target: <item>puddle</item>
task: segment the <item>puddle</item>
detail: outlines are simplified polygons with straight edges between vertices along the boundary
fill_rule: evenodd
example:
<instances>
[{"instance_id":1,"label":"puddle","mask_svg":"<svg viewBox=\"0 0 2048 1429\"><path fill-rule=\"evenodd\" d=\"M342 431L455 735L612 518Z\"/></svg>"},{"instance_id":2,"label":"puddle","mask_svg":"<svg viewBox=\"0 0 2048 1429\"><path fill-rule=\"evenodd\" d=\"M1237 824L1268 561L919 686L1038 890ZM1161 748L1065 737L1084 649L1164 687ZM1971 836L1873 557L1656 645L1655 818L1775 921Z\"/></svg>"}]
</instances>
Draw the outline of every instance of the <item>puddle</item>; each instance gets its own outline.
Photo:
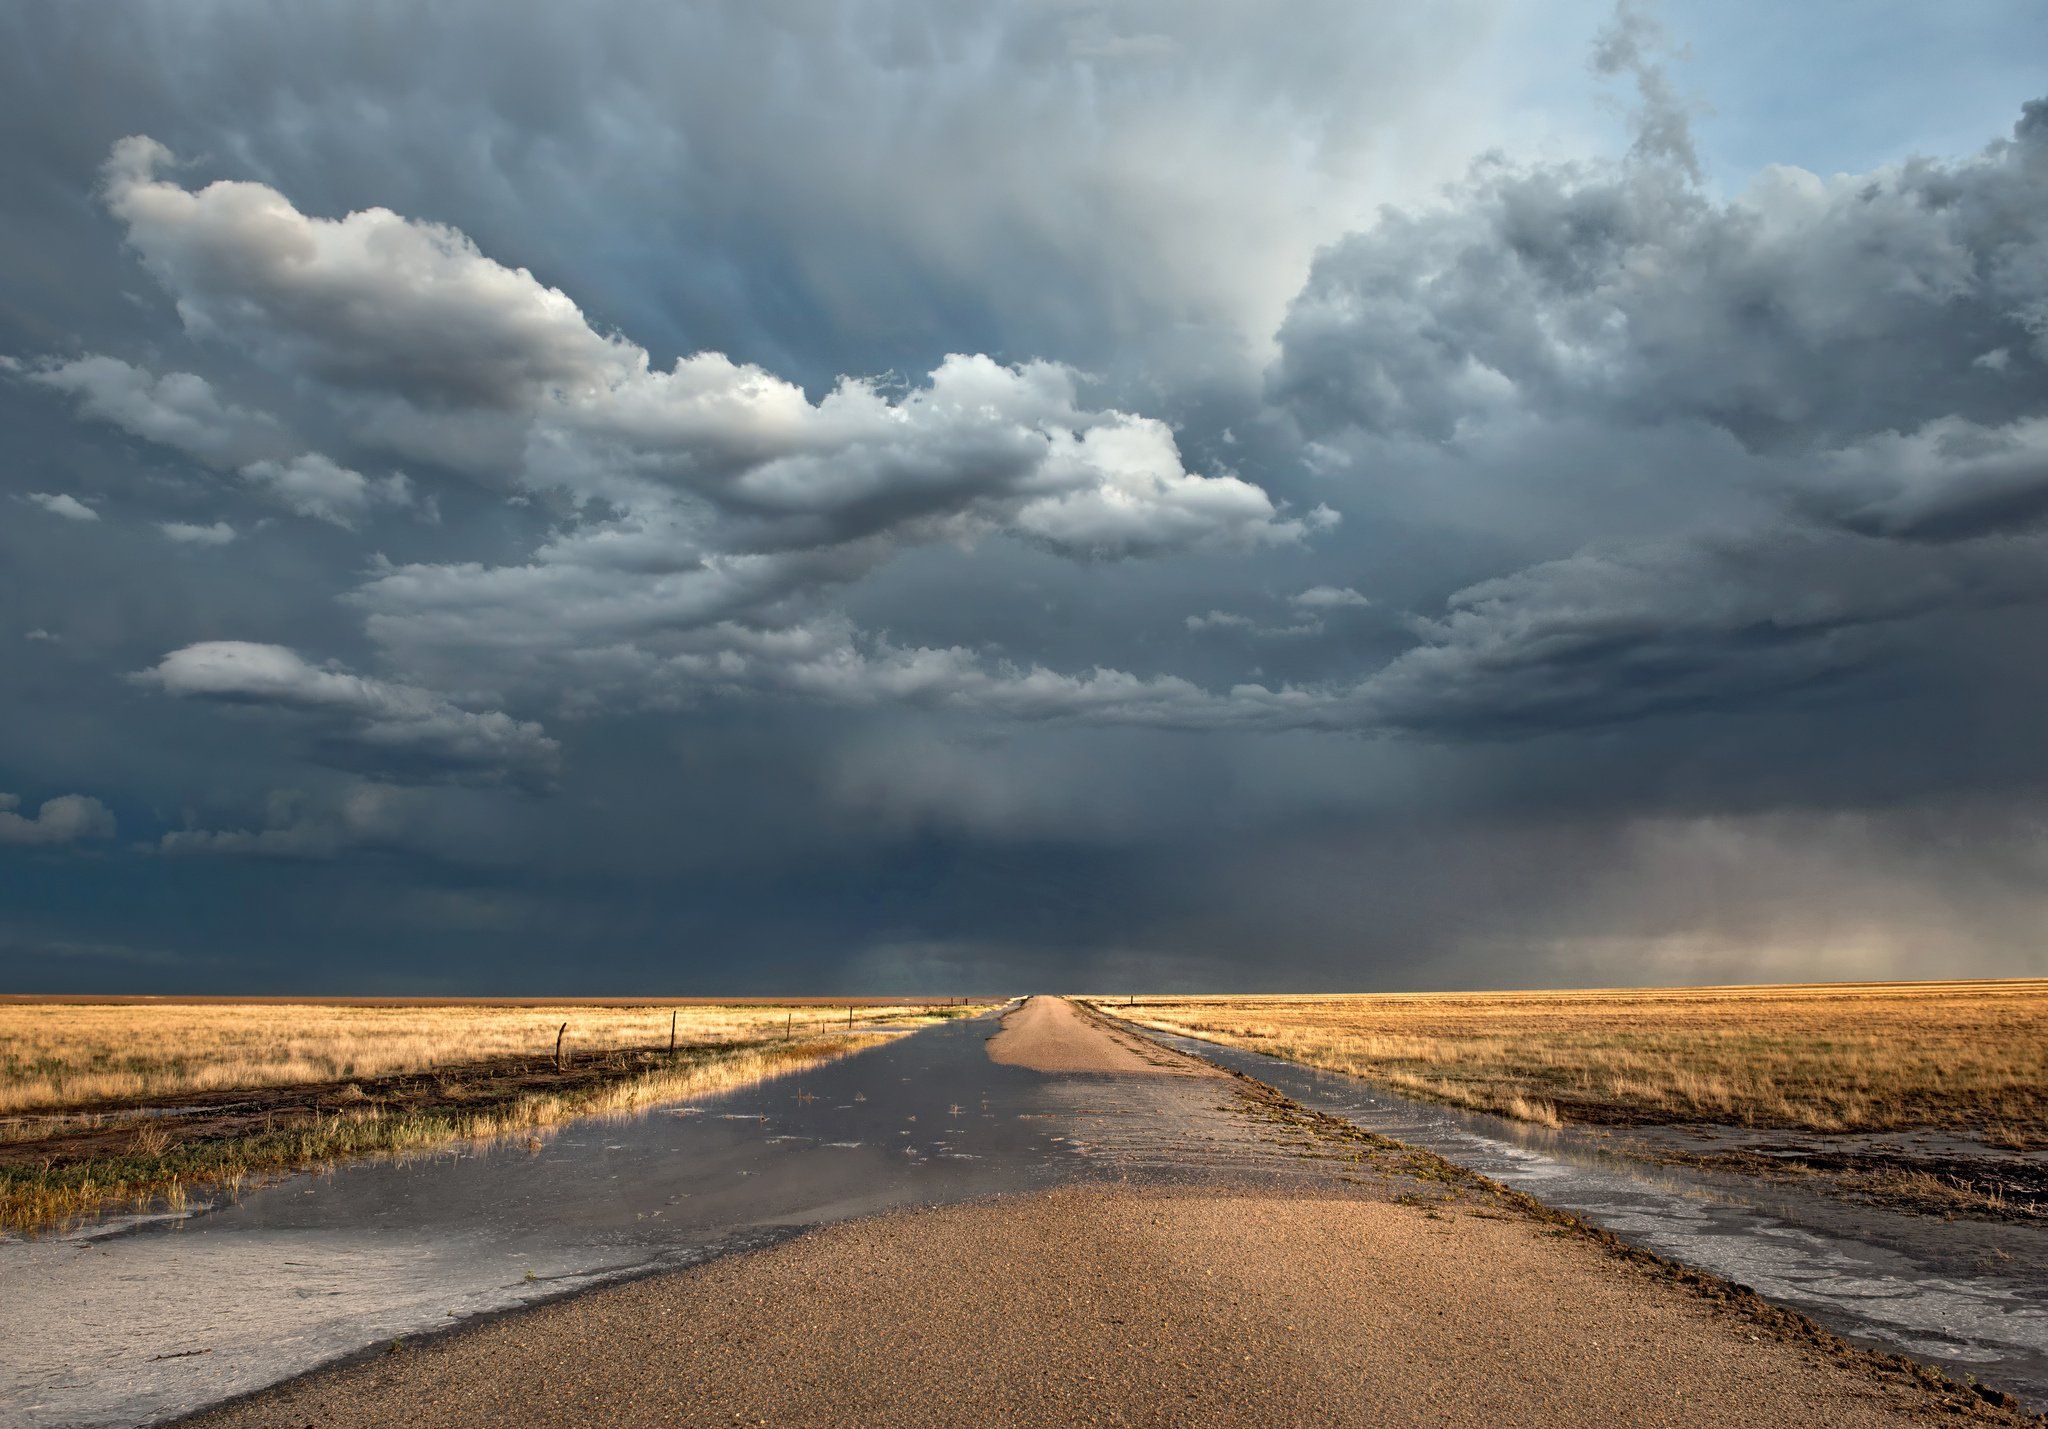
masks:
<instances>
[{"instance_id":1,"label":"puddle","mask_svg":"<svg viewBox=\"0 0 2048 1429\"><path fill-rule=\"evenodd\" d=\"M993 1020L944 1023L885 1046L692 1105L555 1127L535 1155L520 1137L397 1162L356 1163L319 1176L296 1176L180 1217L117 1217L71 1234L0 1241L0 1419L11 1425L136 1424L192 1411L400 1335L415 1335L622 1277L678 1267L844 1217L1050 1185L1096 1173L1029 1115L1052 1106L1045 1078L989 1062L982 1048ZM979 1098L1004 1115L969 1121L946 1110Z\"/></svg>"},{"instance_id":2,"label":"puddle","mask_svg":"<svg viewBox=\"0 0 2048 1429\"><path fill-rule=\"evenodd\" d=\"M1649 1164L1614 1152L1597 1131L1545 1128L1409 1100L1358 1079L1192 1038L1153 1032L1160 1040L1261 1080L1310 1107L1443 1156L1657 1252L1752 1288L1867 1346L1909 1354L2016 1393L2037 1410L2048 1406L2048 1227L1931 1218L1859 1205L1772 1182Z\"/></svg>"}]
</instances>

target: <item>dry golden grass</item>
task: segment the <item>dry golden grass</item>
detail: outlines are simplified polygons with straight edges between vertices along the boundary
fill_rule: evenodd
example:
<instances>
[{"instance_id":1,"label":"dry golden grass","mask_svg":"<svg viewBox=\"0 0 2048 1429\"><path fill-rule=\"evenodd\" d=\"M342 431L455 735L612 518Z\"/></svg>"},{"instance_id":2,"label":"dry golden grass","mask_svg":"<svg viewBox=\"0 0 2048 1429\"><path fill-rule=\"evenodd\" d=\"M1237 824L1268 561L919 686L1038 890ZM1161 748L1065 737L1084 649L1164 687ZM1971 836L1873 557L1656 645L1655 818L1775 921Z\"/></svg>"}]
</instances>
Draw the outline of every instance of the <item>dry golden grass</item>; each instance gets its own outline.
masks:
<instances>
[{"instance_id":1,"label":"dry golden grass","mask_svg":"<svg viewBox=\"0 0 2048 1429\"><path fill-rule=\"evenodd\" d=\"M1968 1132L2011 1146L2048 1145L2048 978L2005 981L1411 995L1103 999L1101 1006L1140 1024L1278 1055L1312 1066L1358 1075L1428 1098L1539 1122L1697 1121L1829 1131L1882 1130L1929 1126Z\"/></svg>"},{"instance_id":2,"label":"dry golden grass","mask_svg":"<svg viewBox=\"0 0 2048 1429\"><path fill-rule=\"evenodd\" d=\"M465 1106L460 1102L393 1109L371 1104L286 1121L282 1128L239 1135L182 1138L176 1126L144 1126L122 1154L48 1157L24 1164L0 1164L0 1229L33 1229L115 1209L183 1205L192 1187L213 1186L236 1190L248 1179L358 1157L419 1152L450 1143L530 1130L585 1116L626 1114L649 1106L712 1094L851 1054L902 1034L858 1033L747 1044L686 1047L674 1055L645 1053L609 1058L605 1074L560 1091L521 1091ZM464 1089L452 1084L445 1090L459 1099Z\"/></svg>"},{"instance_id":3,"label":"dry golden grass","mask_svg":"<svg viewBox=\"0 0 2048 1429\"><path fill-rule=\"evenodd\" d=\"M576 1056L625 1047L666 1047L674 1012L678 1046L703 1046L845 1028L847 1008L818 1004L632 1005L472 1003L468 1004L0 1001L0 1115L60 1106L137 1102L186 1093L366 1078L552 1050L559 1025L570 1023L566 1046ZM852 1011L862 1025L924 1010L923 1004L859 1004Z\"/></svg>"}]
</instances>

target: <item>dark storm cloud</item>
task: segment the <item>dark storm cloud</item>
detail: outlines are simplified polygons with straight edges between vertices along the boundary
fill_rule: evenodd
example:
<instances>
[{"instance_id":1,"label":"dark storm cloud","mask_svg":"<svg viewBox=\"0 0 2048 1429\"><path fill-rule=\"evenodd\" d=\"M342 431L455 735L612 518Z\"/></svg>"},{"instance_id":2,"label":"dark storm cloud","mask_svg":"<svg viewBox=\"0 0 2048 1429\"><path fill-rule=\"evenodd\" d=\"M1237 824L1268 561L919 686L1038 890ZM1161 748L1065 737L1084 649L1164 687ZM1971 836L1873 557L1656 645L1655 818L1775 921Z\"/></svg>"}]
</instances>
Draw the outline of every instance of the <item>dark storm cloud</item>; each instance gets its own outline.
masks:
<instances>
[{"instance_id":1,"label":"dark storm cloud","mask_svg":"<svg viewBox=\"0 0 2048 1429\"><path fill-rule=\"evenodd\" d=\"M1826 177L1786 165L1724 196L1712 146L1651 13L1631 4L1548 57L1487 53L1497 9L1321 4L1286 27L1235 5L644 6L126 6L116 26L69 7L23 7L2 20L0 109L28 139L0 157L0 413L11 433L0 534L0 785L48 802L0 806L0 934L9 982L488 990L973 985L1007 980L1296 985L1926 971L1928 958L2009 970L2036 898L2048 499L2048 110L1978 153ZM1570 124L1469 166L1528 100L1513 76L1543 64L1628 85L1627 134L1601 159Z\"/></svg>"},{"instance_id":2,"label":"dark storm cloud","mask_svg":"<svg viewBox=\"0 0 2048 1429\"><path fill-rule=\"evenodd\" d=\"M1487 162L1437 210L1392 214L1324 251L1284 323L1269 389L1310 434L1469 443L1490 426L1584 420L1645 428L1702 425L1724 431L1753 457L1647 478L1777 490L1782 504L1769 525L1594 547L1468 587L1415 626L1424 643L1368 679L1359 694L1372 719L1407 731L1501 735L1764 702L1809 691L1899 655L1901 629L1928 613L2041 601L2038 546L1994 543L1915 553L1898 547L2028 532L2048 513L2048 469L2040 440L2048 377L2048 103L2028 103L2011 137L1960 163L1914 160L1882 172L1829 178L1778 168L1726 203L1703 191L1687 126L1638 14L1627 8L1596 54L1600 67L1634 73L1642 95L1635 148L1625 163L1520 166Z\"/></svg>"},{"instance_id":3,"label":"dark storm cloud","mask_svg":"<svg viewBox=\"0 0 2048 1429\"><path fill-rule=\"evenodd\" d=\"M1940 417L1910 432L1887 431L1827 454L1809 485L1797 494L1802 508L1817 518L1866 535L1923 541L1950 541L2037 528L2048 515L2048 418L2035 416L1990 428L1961 417Z\"/></svg>"},{"instance_id":4,"label":"dark storm cloud","mask_svg":"<svg viewBox=\"0 0 2048 1429\"><path fill-rule=\"evenodd\" d=\"M234 855L276 859L329 859L363 848L404 849L420 808L416 793L387 785L364 783L347 788L338 798L320 801L302 790L276 790L266 799L262 823L257 827L242 829L178 829L162 834L157 847L162 854L174 856Z\"/></svg>"},{"instance_id":5,"label":"dark storm cloud","mask_svg":"<svg viewBox=\"0 0 2048 1429\"><path fill-rule=\"evenodd\" d=\"M1372 719L1387 727L1440 736L1510 737L1563 728L1604 726L1663 715L1743 708L1819 693L1897 657L1900 630L1921 616L2048 600L2048 550L2035 543L1962 562L1850 540L1789 533L1710 538L1579 554L1481 583L1451 596L1446 613L1418 625L1425 642L1372 676L1362 688Z\"/></svg>"},{"instance_id":6,"label":"dark storm cloud","mask_svg":"<svg viewBox=\"0 0 2048 1429\"><path fill-rule=\"evenodd\" d=\"M1791 168L1769 170L1732 202L1715 200L1672 164L1482 166L1444 208L1395 214L1323 251L1283 325L1271 390L1315 433L1354 427L1444 439L1507 409L1647 424L1693 420L1725 428L1751 448L1811 450L1948 418L2002 424L2040 407L2048 382L2048 102L2028 104L2012 138L1958 164L1917 159L1882 172L1824 178Z\"/></svg>"},{"instance_id":7,"label":"dark storm cloud","mask_svg":"<svg viewBox=\"0 0 2048 1429\"><path fill-rule=\"evenodd\" d=\"M1472 111L1439 82L1486 39L1500 7L1464 0L1425 18L1402 8L1318 0L1281 27L1232 3L1000 4L970 9L929 0L863 4L847 11L611 1L593 16L518 0L453 7L426 21L404 5L316 6L285 16L241 3L129 4L118 27L57 5L15 11L8 50L26 59L9 87L19 126L43 137L18 163L38 199L35 234L122 136L143 132L330 214L377 207L460 225L483 249L560 287L569 272L601 332L624 327L664 354L717 347L816 384L843 372L927 369L949 350L1061 356L1090 366L1137 340L1166 357L1199 332L1203 345L1261 339L1328 221L1319 215L1373 178L1429 161L1437 147L1392 127L1421 110L1448 150ZM67 293L35 320L95 307L95 294Z\"/></svg>"}]
</instances>

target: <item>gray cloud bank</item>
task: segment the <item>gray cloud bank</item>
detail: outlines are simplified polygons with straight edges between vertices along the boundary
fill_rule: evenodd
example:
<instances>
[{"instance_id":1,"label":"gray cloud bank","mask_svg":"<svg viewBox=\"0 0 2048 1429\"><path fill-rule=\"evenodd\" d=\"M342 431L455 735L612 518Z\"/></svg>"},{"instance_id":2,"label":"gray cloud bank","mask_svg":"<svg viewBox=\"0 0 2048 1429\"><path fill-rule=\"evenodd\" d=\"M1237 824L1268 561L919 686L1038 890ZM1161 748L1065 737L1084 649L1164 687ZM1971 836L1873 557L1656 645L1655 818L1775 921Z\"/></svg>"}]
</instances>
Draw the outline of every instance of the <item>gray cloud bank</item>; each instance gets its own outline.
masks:
<instances>
[{"instance_id":1,"label":"gray cloud bank","mask_svg":"<svg viewBox=\"0 0 2048 1429\"><path fill-rule=\"evenodd\" d=\"M70 844L83 840L111 838L117 825L111 813L97 798L78 794L61 795L45 801L33 817L16 812L21 803L20 796L0 793L0 843L20 845Z\"/></svg>"},{"instance_id":2,"label":"gray cloud bank","mask_svg":"<svg viewBox=\"0 0 2048 1429\"><path fill-rule=\"evenodd\" d=\"M162 55L106 42L111 69L158 77L15 166L49 282L0 278L0 399L21 435L0 582L24 652L0 771L9 787L97 789L0 818L18 868L75 862L94 897L35 896L1 940L74 942L83 901L148 909L153 877L224 909L257 885L283 925L449 951L442 980L527 976L661 978L666 948L700 985L761 966L841 982L1037 969L1220 984L1614 978L1648 947L1662 976L1910 969L1912 937L2008 971L2037 873L2048 482L2048 100L1978 152L1827 176L1785 163L1721 192L1657 26L1629 5L1594 38L1594 72L1632 89L1614 157L1489 153L1438 83L1479 41L1391 10L1330 6L1328 34L1380 29L1348 49L1205 6L947 11L890 3L860 35L798 14L638 13L623 31L517 8L469 57L422 20L434 85L323 79L335 16L273 17L218 35L220 11L153 11L148 40L236 99L213 119ZM1809 906L1772 870L1811 840ZM1689 897L1684 870L1712 866L1727 906ZM758 95L703 57L761 59ZM1891 883L1892 934L1855 910ZM16 20L32 49L79 40Z\"/></svg>"}]
</instances>

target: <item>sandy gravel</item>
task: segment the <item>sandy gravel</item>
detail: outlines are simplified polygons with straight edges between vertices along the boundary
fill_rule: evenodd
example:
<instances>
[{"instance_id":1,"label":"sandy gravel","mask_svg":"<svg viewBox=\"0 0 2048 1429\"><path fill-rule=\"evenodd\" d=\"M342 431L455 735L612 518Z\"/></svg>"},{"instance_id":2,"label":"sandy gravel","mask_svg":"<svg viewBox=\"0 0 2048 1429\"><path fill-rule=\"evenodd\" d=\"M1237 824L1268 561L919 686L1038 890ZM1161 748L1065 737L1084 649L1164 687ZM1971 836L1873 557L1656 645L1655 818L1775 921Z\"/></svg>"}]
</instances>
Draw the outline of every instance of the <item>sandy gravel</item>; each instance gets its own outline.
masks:
<instances>
[{"instance_id":1,"label":"sandy gravel","mask_svg":"<svg viewBox=\"0 0 2048 1429\"><path fill-rule=\"evenodd\" d=\"M1051 1074L1116 1074L1214 1076L1214 1070L1192 1058L1184 1057L1154 1042L1086 1015L1064 999L1037 995L1006 1015L1000 1032L988 1042L987 1051L993 1061Z\"/></svg>"},{"instance_id":2,"label":"sandy gravel","mask_svg":"<svg viewBox=\"0 0 2048 1429\"><path fill-rule=\"evenodd\" d=\"M1757 1339L1743 1323L1523 1219L1439 1214L1371 1199L1088 1187L844 1224L758 1254L584 1296L301 1383L207 1418L214 1425L720 1424L1152 1424L1875 1425L1923 1422L1934 1406L1911 1388L1874 1383L1806 1348Z\"/></svg>"}]
</instances>

